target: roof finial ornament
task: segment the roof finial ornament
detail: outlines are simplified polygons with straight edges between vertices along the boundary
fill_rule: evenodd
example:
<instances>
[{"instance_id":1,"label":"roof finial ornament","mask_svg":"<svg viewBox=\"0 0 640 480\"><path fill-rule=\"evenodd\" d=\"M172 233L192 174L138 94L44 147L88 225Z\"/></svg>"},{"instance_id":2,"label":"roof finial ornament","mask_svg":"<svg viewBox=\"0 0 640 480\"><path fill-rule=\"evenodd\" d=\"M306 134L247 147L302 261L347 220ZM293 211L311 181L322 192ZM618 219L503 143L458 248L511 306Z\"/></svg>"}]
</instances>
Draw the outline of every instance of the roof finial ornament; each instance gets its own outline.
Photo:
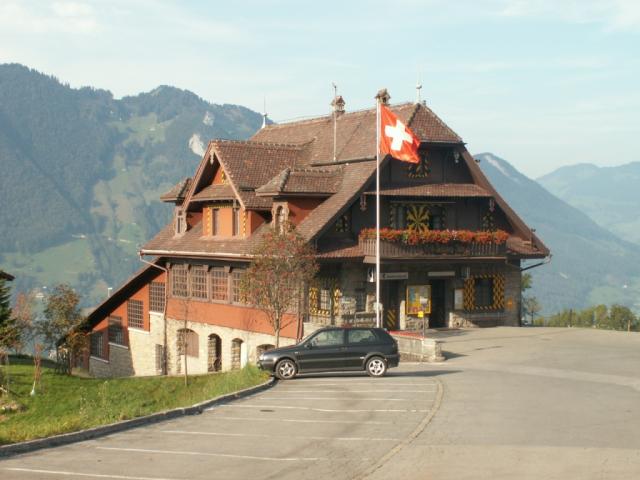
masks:
<instances>
[{"instance_id":1,"label":"roof finial ornament","mask_svg":"<svg viewBox=\"0 0 640 480\"><path fill-rule=\"evenodd\" d=\"M264 96L263 99L263 115L262 113L263 120L262 127L260 128L265 128L267 124L267 119L268 115L266 109L266 96Z\"/></svg>"},{"instance_id":2,"label":"roof finial ornament","mask_svg":"<svg viewBox=\"0 0 640 480\"><path fill-rule=\"evenodd\" d=\"M415 88L416 88L416 102L414 103L418 104L422 103L421 100L421 94L422 84L418 81Z\"/></svg>"},{"instance_id":3,"label":"roof finial ornament","mask_svg":"<svg viewBox=\"0 0 640 480\"><path fill-rule=\"evenodd\" d=\"M391 97L386 88L382 88L384 89L379 90L375 97L374 98L378 100L384 105L388 105Z\"/></svg>"}]
</instances>

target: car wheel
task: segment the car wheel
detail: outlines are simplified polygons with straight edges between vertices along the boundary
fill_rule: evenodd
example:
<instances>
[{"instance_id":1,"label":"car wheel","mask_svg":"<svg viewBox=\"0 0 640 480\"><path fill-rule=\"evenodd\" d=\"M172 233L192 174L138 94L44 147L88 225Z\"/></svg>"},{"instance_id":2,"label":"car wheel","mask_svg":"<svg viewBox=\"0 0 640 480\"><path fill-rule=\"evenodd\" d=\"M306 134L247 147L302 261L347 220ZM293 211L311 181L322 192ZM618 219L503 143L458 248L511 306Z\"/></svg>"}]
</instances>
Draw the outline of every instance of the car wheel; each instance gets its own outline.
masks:
<instances>
[{"instance_id":1,"label":"car wheel","mask_svg":"<svg viewBox=\"0 0 640 480\"><path fill-rule=\"evenodd\" d=\"M288 359L284 359L279 361L276 365L275 372L276 377L282 380L286 380L294 378L297 372L297 366L292 360Z\"/></svg>"},{"instance_id":2,"label":"car wheel","mask_svg":"<svg viewBox=\"0 0 640 480\"><path fill-rule=\"evenodd\" d=\"M373 377L381 377L385 375L387 368L386 362L383 358L375 356L369 359L366 364L366 370L369 375Z\"/></svg>"}]
</instances>

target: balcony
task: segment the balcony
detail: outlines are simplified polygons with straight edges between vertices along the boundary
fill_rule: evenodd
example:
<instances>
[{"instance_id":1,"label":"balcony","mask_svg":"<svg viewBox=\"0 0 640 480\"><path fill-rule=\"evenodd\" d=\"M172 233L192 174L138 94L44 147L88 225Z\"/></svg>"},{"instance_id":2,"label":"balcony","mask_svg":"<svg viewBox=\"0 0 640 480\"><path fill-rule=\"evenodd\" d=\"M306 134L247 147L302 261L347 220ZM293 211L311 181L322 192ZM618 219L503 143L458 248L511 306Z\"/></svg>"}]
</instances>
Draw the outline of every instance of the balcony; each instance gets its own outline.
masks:
<instances>
[{"instance_id":1,"label":"balcony","mask_svg":"<svg viewBox=\"0 0 640 480\"><path fill-rule=\"evenodd\" d=\"M427 244L415 245L408 245L382 240L380 242L380 252L381 258L413 258L433 256L472 257L492 257L503 256L507 253L505 245L476 243ZM375 239L360 239L360 246L365 256L375 256Z\"/></svg>"}]
</instances>

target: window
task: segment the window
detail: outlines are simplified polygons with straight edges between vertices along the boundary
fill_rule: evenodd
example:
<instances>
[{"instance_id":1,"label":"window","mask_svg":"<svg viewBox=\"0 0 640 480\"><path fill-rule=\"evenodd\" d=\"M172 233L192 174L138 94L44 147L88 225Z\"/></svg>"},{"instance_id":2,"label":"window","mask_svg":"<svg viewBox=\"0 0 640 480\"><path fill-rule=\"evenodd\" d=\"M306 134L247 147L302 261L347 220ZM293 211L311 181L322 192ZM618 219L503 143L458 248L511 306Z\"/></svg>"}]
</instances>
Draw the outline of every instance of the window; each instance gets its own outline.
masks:
<instances>
[{"instance_id":1,"label":"window","mask_svg":"<svg viewBox=\"0 0 640 480\"><path fill-rule=\"evenodd\" d=\"M216 208L211 210L211 234L215 236L216 235L218 234L219 228L219 209Z\"/></svg>"},{"instance_id":2,"label":"window","mask_svg":"<svg viewBox=\"0 0 640 480\"><path fill-rule=\"evenodd\" d=\"M351 226L351 211L349 210L344 214L339 217L336 221L335 226L335 233L349 233Z\"/></svg>"},{"instance_id":3,"label":"window","mask_svg":"<svg viewBox=\"0 0 640 480\"><path fill-rule=\"evenodd\" d=\"M105 358L104 342L103 337L103 332L93 332L90 336L90 355L96 357L101 358Z\"/></svg>"},{"instance_id":4,"label":"window","mask_svg":"<svg viewBox=\"0 0 640 480\"><path fill-rule=\"evenodd\" d=\"M173 297L188 297L188 284L187 282L188 272L186 263L181 265L175 265L171 268L172 292Z\"/></svg>"},{"instance_id":5,"label":"window","mask_svg":"<svg viewBox=\"0 0 640 480\"><path fill-rule=\"evenodd\" d=\"M143 308L143 302L138 300L127 300L127 313L128 327L133 328L144 329Z\"/></svg>"},{"instance_id":6,"label":"window","mask_svg":"<svg viewBox=\"0 0 640 480\"><path fill-rule=\"evenodd\" d=\"M164 282L151 282L149 289L149 299L150 311L159 312L163 312L165 305L165 287L166 287Z\"/></svg>"},{"instance_id":7,"label":"window","mask_svg":"<svg viewBox=\"0 0 640 480\"><path fill-rule=\"evenodd\" d=\"M310 341L311 345L315 347L328 347L340 345L344 343L344 330L327 330L319 333L313 337Z\"/></svg>"},{"instance_id":8,"label":"window","mask_svg":"<svg viewBox=\"0 0 640 480\"><path fill-rule=\"evenodd\" d=\"M232 235L237 237L240 233L240 209L238 208L233 208L232 217Z\"/></svg>"},{"instance_id":9,"label":"window","mask_svg":"<svg viewBox=\"0 0 640 480\"><path fill-rule=\"evenodd\" d=\"M226 271L223 267L213 267L210 272L211 282L211 299L221 301L228 301L228 275Z\"/></svg>"},{"instance_id":10,"label":"window","mask_svg":"<svg viewBox=\"0 0 640 480\"><path fill-rule=\"evenodd\" d=\"M241 357L242 351L242 347L243 341L237 338L232 341L231 350L231 369L240 369L242 365Z\"/></svg>"},{"instance_id":11,"label":"window","mask_svg":"<svg viewBox=\"0 0 640 480\"><path fill-rule=\"evenodd\" d=\"M288 212L283 205L276 208L274 219L275 217L275 228L278 233L284 233L285 226L288 220Z\"/></svg>"},{"instance_id":12,"label":"window","mask_svg":"<svg viewBox=\"0 0 640 480\"><path fill-rule=\"evenodd\" d=\"M187 226L186 217L184 212L180 210L180 211L177 212L175 222L175 233L179 235L180 235L186 232Z\"/></svg>"},{"instance_id":13,"label":"window","mask_svg":"<svg viewBox=\"0 0 640 480\"><path fill-rule=\"evenodd\" d=\"M191 268L189 273L190 293L191 297L195 299L206 300L208 299L207 270L205 266L195 266Z\"/></svg>"},{"instance_id":14,"label":"window","mask_svg":"<svg viewBox=\"0 0 640 480\"><path fill-rule=\"evenodd\" d=\"M475 308L485 308L492 307L494 302L494 279L490 277L486 278L478 278L474 279Z\"/></svg>"},{"instance_id":15,"label":"window","mask_svg":"<svg viewBox=\"0 0 640 480\"><path fill-rule=\"evenodd\" d=\"M357 289L355 292L356 307L356 311L358 312L362 312L366 311L366 291L363 289Z\"/></svg>"},{"instance_id":16,"label":"window","mask_svg":"<svg viewBox=\"0 0 640 480\"><path fill-rule=\"evenodd\" d=\"M322 310L330 310L331 306L331 293L330 289L326 288L321 288L320 291L319 308Z\"/></svg>"},{"instance_id":17,"label":"window","mask_svg":"<svg viewBox=\"0 0 640 480\"><path fill-rule=\"evenodd\" d=\"M164 349L163 345L159 344L155 344L155 367L157 372L159 373L163 373L164 371Z\"/></svg>"},{"instance_id":18,"label":"window","mask_svg":"<svg viewBox=\"0 0 640 480\"><path fill-rule=\"evenodd\" d=\"M242 294L241 288L241 284L244 273L244 269L234 269L231 276L232 280L231 288L232 300L233 303L244 303L244 298Z\"/></svg>"},{"instance_id":19,"label":"window","mask_svg":"<svg viewBox=\"0 0 640 480\"><path fill-rule=\"evenodd\" d=\"M186 351L186 356L196 357L196 359L199 355L199 351L198 336L196 332L192 330L188 329L178 329L177 343L177 347L178 355L184 355Z\"/></svg>"},{"instance_id":20,"label":"window","mask_svg":"<svg viewBox=\"0 0 640 480\"><path fill-rule=\"evenodd\" d=\"M114 344L121 345L125 345L124 331L122 325L122 319L119 317L113 316L108 318L108 336L109 342Z\"/></svg>"},{"instance_id":21,"label":"window","mask_svg":"<svg viewBox=\"0 0 640 480\"><path fill-rule=\"evenodd\" d=\"M379 343L378 338L372 330L368 329L353 329L351 330L347 330L347 343L352 344L372 344Z\"/></svg>"},{"instance_id":22,"label":"window","mask_svg":"<svg viewBox=\"0 0 640 480\"><path fill-rule=\"evenodd\" d=\"M221 338L215 334L211 334L208 338L208 349L207 366L208 372L213 372L221 370Z\"/></svg>"}]
</instances>

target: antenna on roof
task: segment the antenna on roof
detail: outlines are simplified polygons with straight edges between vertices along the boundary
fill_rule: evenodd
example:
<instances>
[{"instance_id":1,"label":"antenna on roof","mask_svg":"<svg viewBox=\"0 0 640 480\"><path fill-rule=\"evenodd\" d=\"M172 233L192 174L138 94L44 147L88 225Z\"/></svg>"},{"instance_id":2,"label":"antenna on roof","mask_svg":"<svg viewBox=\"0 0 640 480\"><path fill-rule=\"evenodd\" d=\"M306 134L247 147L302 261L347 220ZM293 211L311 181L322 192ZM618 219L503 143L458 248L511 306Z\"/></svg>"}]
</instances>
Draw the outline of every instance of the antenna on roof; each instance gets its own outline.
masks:
<instances>
[{"instance_id":1,"label":"antenna on roof","mask_svg":"<svg viewBox=\"0 0 640 480\"><path fill-rule=\"evenodd\" d=\"M263 115L262 113L263 119L262 128L266 127L267 121L267 117L268 115L266 109L266 94L263 98Z\"/></svg>"},{"instance_id":2,"label":"antenna on roof","mask_svg":"<svg viewBox=\"0 0 640 480\"><path fill-rule=\"evenodd\" d=\"M332 86L334 90L334 98L332 103L333 109L334 136L333 137L333 160L336 161L337 155L337 151L336 153L337 147L337 85L332 81Z\"/></svg>"},{"instance_id":3,"label":"antenna on roof","mask_svg":"<svg viewBox=\"0 0 640 480\"><path fill-rule=\"evenodd\" d=\"M419 72L417 76L416 87L416 102L414 103L418 104L422 103L421 99L421 95L422 83L420 79L420 75Z\"/></svg>"}]
</instances>

